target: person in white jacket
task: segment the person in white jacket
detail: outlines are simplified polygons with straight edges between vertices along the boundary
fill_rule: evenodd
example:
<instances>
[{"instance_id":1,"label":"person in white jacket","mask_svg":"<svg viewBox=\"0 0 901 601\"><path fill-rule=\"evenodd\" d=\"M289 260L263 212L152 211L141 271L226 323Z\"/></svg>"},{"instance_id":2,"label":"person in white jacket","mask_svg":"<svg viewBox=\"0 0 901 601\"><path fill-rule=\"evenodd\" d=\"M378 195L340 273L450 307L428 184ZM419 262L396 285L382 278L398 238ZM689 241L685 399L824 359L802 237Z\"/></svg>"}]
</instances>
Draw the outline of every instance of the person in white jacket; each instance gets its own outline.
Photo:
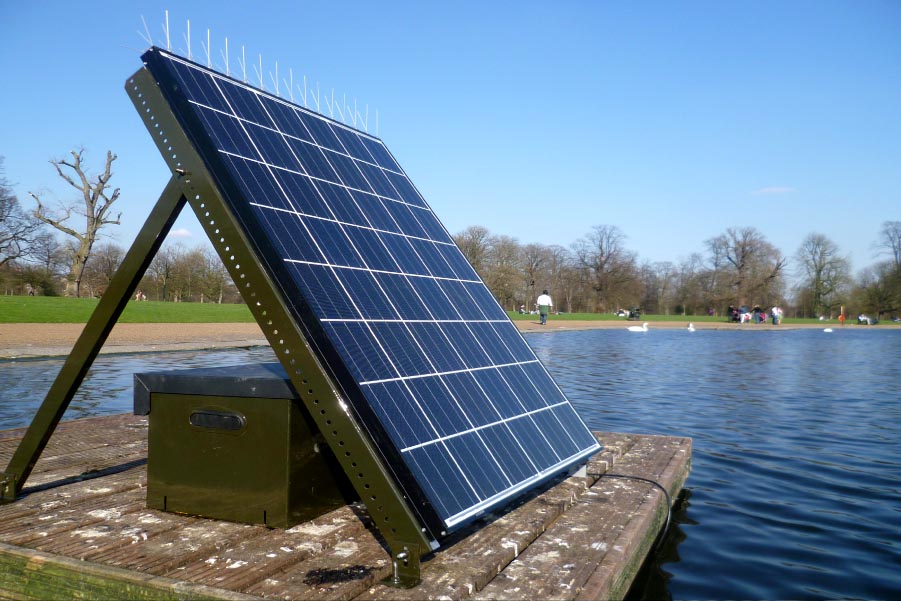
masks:
<instances>
[{"instance_id":1,"label":"person in white jacket","mask_svg":"<svg viewBox=\"0 0 901 601\"><path fill-rule=\"evenodd\" d=\"M552 300L548 293L548 290L544 290L541 295L537 298L536 303L538 307L541 325L546 325L549 312L553 306Z\"/></svg>"}]
</instances>

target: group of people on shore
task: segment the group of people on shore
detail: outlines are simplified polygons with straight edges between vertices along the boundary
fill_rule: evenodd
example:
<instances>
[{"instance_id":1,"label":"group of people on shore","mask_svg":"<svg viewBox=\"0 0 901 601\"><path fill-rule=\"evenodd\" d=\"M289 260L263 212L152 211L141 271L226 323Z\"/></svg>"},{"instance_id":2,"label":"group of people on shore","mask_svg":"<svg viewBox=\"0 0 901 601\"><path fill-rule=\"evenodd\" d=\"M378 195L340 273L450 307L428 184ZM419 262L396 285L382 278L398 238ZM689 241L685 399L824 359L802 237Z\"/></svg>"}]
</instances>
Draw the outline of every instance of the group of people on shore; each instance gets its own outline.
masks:
<instances>
[{"instance_id":1,"label":"group of people on shore","mask_svg":"<svg viewBox=\"0 0 901 601\"><path fill-rule=\"evenodd\" d=\"M731 321L741 323L765 323L770 319L773 325L778 325L782 322L783 314L783 310L778 306L773 306L768 314L759 305L755 305L753 309L749 311L747 306L743 305L737 309L730 304L728 311Z\"/></svg>"}]
</instances>

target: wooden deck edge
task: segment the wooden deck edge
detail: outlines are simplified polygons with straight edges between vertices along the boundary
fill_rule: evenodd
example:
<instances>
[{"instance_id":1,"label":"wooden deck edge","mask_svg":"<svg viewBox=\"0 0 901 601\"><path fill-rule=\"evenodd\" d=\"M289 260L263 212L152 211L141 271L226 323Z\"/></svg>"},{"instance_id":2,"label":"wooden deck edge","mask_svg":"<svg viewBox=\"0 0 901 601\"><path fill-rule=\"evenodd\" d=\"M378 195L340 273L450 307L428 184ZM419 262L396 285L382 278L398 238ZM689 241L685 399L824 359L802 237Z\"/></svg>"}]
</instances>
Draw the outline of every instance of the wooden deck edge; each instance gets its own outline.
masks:
<instances>
[{"instance_id":1,"label":"wooden deck edge","mask_svg":"<svg viewBox=\"0 0 901 601\"><path fill-rule=\"evenodd\" d=\"M322 598L349 599L360 593L368 599L518 599L502 589L503 581L528 583L545 598L622 599L629 591L663 527L667 514L665 489L674 503L690 473L692 440L686 437L594 432L605 447L588 461L584 472L571 477L466 536L423 564L423 584L409 592L377 586L370 580L351 585L337 584L312 589L298 584L310 567L343 565L350 560L330 553L304 564L276 567L276 575L289 575L297 581L292 594ZM27 548L12 535L0 542L0 599L94 598L161 599L257 599L275 592L207 577L186 583L178 572L153 569L142 559L140 571L104 564L99 555L68 554L73 547L58 535L48 547L38 531L35 544L44 551ZM144 435L132 422L133 416L124 415L81 421L80 426L130 428L127 438ZM39 490L30 502L34 506L15 511L5 508L0 515L26 517L41 512L48 495ZM147 547L127 541L121 546L108 547L143 559ZM382 557L371 554L354 556L353 561L378 567ZM546 550L556 551L559 546L562 552L555 564L542 567ZM217 546L216 555L228 553L245 560L242 549ZM19 535L19 525L3 520L0 531ZM81 430L74 427L69 434L76 437ZM592 538L586 539L577 532L588 532ZM105 477L118 482L120 474ZM239 571L229 571L232 582Z\"/></svg>"},{"instance_id":2,"label":"wooden deck edge","mask_svg":"<svg viewBox=\"0 0 901 601\"><path fill-rule=\"evenodd\" d=\"M614 553L608 554L597 567L583 587L577 599L625 599L637 575L652 551L652 547L663 529L668 513L673 507L667 507L666 497L656 485L648 484L649 488L645 501L653 504L653 510L637 513L636 519L632 519L617 539L625 543ZM671 504L675 504L691 472L692 438L680 438L680 448L672 456L669 463L655 482L666 489ZM617 569L611 569L611 564L616 564Z\"/></svg>"},{"instance_id":3,"label":"wooden deck edge","mask_svg":"<svg viewBox=\"0 0 901 601\"><path fill-rule=\"evenodd\" d=\"M683 437L640 435L635 444L608 473L602 476L581 496L579 501L561 515L513 561L477 592L461 595L484 601L518 601L522 599L607 599L625 596L661 530L666 514L665 490L674 496L681 489L689 468L691 440ZM432 599L455 598L445 595L428 597Z\"/></svg>"},{"instance_id":4,"label":"wooden deck edge","mask_svg":"<svg viewBox=\"0 0 901 601\"><path fill-rule=\"evenodd\" d=\"M76 598L99 599L162 600L212 600L248 601L256 597L216 588L79 560L0 542L0 598L31 599L57 599Z\"/></svg>"}]
</instances>

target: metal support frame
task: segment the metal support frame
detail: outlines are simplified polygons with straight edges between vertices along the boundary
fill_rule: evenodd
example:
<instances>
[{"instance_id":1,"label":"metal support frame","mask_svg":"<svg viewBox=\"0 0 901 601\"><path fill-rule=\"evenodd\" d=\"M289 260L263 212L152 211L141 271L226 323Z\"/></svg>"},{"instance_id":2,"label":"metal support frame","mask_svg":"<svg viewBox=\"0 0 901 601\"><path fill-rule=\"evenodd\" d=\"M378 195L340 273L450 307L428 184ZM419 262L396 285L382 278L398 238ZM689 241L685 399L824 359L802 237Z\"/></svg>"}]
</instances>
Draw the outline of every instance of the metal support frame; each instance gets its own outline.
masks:
<instances>
[{"instance_id":1,"label":"metal support frame","mask_svg":"<svg viewBox=\"0 0 901 601\"><path fill-rule=\"evenodd\" d=\"M339 388L312 349L302 326L293 318L279 287L271 280L261 258L256 255L241 226L228 207L204 163L182 129L148 70L142 68L126 83L126 89L173 174L70 353L5 471L0 472L0 503L14 502L112 329L187 201L191 206L299 394L302 403L313 418L363 502L391 552L393 573L382 582L390 586L408 588L420 583L420 557L438 547L412 512L408 500L395 482L390 469L340 396Z\"/></svg>"},{"instance_id":2,"label":"metal support frame","mask_svg":"<svg viewBox=\"0 0 901 601\"><path fill-rule=\"evenodd\" d=\"M89 319L17 448L6 470L0 473L0 504L13 502L21 491L32 470L109 334L137 287L147 268L160 247L185 204L186 200L177 181L178 177L173 177L164 190Z\"/></svg>"},{"instance_id":3,"label":"metal support frame","mask_svg":"<svg viewBox=\"0 0 901 601\"><path fill-rule=\"evenodd\" d=\"M14 501L108 335L186 202L190 205L300 396L300 401L312 417L368 510L390 551L393 569L385 584L405 589L420 582L420 557L439 546L412 511L407 498L395 482L392 471L341 397L340 388L313 350L302 325L292 316L280 287L272 281L263 261L255 252L237 218L232 213L199 154L183 130L151 74L143 67L127 83L125 88L173 174L170 181L92 315L14 455L6 471L0 473L0 502L6 503Z\"/></svg>"},{"instance_id":4,"label":"metal support frame","mask_svg":"<svg viewBox=\"0 0 901 601\"><path fill-rule=\"evenodd\" d=\"M240 222L230 209L207 166L179 123L152 74L144 67L128 80L126 89L170 169L185 176L179 179L184 195L286 372L306 409L313 419L368 511L390 550L394 569L386 584L399 587L414 587L420 580L420 556L437 549L437 543L428 536L409 506L409 501L395 482L391 470L341 397L340 387L332 377L327 365L322 364L308 339L303 326L293 317L279 285L271 279L263 258L257 255Z\"/></svg>"},{"instance_id":5,"label":"metal support frame","mask_svg":"<svg viewBox=\"0 0 901 601\"><path fill-rule=\"evenodd\" d=\"M438 544L428 533L410 508L410 501L396 483L391 469L341 396L341 388L311 345L303 325L294 318L280 286L271 277L263 257L256 252L238 218L234 215L206 164L180 124L154 77L146 68L142 68L127 81L126 89L170 169L185 176L179 179L184 195L286 372L306 409L310 414L369 513L390 551L394 569L386 584L403 588L415 586L420 580L420 557L437 548Z\"/></svg>"}]
</instances>

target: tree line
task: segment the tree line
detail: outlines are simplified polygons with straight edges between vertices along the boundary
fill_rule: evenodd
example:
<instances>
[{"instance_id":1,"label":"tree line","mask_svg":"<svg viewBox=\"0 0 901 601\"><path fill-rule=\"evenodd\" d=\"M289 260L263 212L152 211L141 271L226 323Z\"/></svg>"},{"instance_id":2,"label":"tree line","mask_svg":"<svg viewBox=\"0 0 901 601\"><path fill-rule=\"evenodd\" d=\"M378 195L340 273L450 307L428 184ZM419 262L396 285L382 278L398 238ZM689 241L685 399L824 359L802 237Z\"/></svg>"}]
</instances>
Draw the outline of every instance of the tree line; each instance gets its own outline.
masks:
<instances>
[{"instance_id":1,"label":"tree line","mask_svg":"<svg viewBox=\"0 0 901 601\"><path fill-rule=\"evenodd\" d=\"M73 150L69 158L50 161L59 176L78 193L76 201L51 208L38 193L29 193L35 204L30 210L22 205L12 190L3 170L3 160L0 156L0 290L5 294L65 295L95 297L102 295L125 255L125 249L114 243L102 240L101 233L106 226L120 224L121 212L113 218L111 208L120 195L120 190L110 185L115 154L108 152L103 170L96 176L90 176L84 160L84 150ZM168 244L157 253L139 285L139 297L153 300L199 302L241 302L240 296L218 256L208 247L187 248L181 244Z\"/></svg>"},{"instance_id":2,"label":"tree line","mask_svg":"<svg viewBox=\"0 0 901 601\"><path fill-rule=\"evenodd\" d=\"M237 289L219 258L211 248L199 245L191 249L180 242L163 246L152 261L138 287L137 294L144 300L183 302L238 303L243 302ZM53 236L46 239L40 259L32 256L30 260L15 260L0 266L0 293L5 294L57 296L66 294L71 257L74 249L58 242ZM107 289L110 281L124 258L126 250L115 243L103 242L94 246L81 276L80 297L100 297Z\"/></svg>"},{"instance_id":3,"label":"tree line","mask_svg":"<svg viewBox=\"0 0 901 601\"><path fill-rule=\"evenodd\" d=\"M493 233L481 226L469 226L453 238L502 306L511 312L523 305L530 309L543 289L552 290L557 309L567 312L608 312L639 307L644 313L674 315L724 314L726 306L783 306L786 315L801 317L835 317L843 306L847 315L865 313L880 317L901 312L901 221L885 221L872 245L884 259L852 275L849 261L836 243L820 233L810 233L789 258L754 227L735 227L703 242L703 251L674 262L644 262L626 244L626 235L615 225L597 225L568 246L521 243L511 236ZM91 177L84 164L84 150L73 150L69 158L50 161L59 177L79 193L76 202L50 209L39 194L29 193L36 205L30 210L22 206L9 185L0 156L0 286L3 294L101 296L124 255L124 249L110 242L98 242L103 227L119 223L121 213L113 219L111 209L121 192L109 184L116 155L108 151L103 171ZM177 244L163 247L154 259L140 284L140 292L148 299L180 302L240 302L240 296L218 256L208 247L188 248Z\"/></svg>"},{"instance_id":4,"label":"tree line","mask_svg":"<svg viewBox=\"0 0 901 601\"><path fill-rule=\"evenodd\" d=\"M453 237L505 310L516 310L523 305L530 310L543 288L553 291L557 310L568 312L608 312L638 308L645 313L671 315L725 315L728 306L783 307L786 315L797 317L836 317L843 306L847 315L865 313L880 317L901 313L901 221L885 221L873 246L885 259L852 276L850 262L835 242L820 233L810 233L789 258L754 227L734 227L703 242L704 250L675 262L640 261L638 254L627 247L625 234L615 225L598 225L567 247L558 245L522 244L510 236L494 234L483 226L470 226Z\"/></svg>"}]
</instances>

